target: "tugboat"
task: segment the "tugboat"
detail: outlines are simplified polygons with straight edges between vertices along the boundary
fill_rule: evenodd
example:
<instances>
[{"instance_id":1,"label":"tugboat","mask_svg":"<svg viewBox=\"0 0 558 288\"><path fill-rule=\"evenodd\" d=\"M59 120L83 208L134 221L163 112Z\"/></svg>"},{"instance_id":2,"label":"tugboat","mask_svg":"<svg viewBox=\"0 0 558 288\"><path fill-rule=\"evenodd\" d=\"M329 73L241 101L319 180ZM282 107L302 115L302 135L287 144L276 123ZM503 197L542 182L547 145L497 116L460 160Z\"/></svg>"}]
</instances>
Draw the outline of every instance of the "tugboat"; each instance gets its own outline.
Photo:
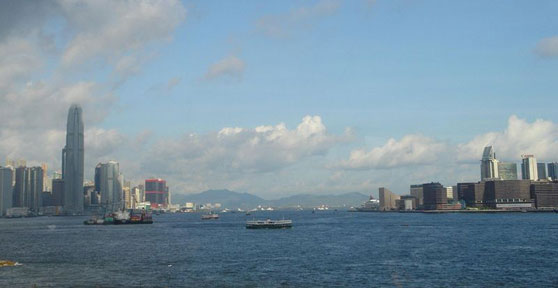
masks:
<instances>
[{"instance_id":1,"label":"tugboat","mask_svg":"<svg viewBox=\"0 0 558 288\"><path fill-rule=\"evenodd\" d=\"M282 229L291 228L292 226L292 220L274 220L268 219L266 220L261 220L247 221L246 224L246 228L249 229Z\"/></svg>"}]
</instances>

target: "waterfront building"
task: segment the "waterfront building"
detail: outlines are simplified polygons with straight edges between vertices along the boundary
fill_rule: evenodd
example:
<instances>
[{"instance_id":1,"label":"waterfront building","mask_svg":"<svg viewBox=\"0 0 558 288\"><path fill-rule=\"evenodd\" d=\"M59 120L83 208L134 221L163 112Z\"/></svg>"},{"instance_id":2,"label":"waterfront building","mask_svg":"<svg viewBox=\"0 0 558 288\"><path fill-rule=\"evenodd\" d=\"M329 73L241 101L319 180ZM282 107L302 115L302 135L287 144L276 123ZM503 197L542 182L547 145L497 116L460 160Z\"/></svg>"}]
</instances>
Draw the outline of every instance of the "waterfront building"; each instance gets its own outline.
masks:
<instances>
[{"instance_id":1,"label":"waterfront building","mask_svg":"<svg viewBox=\"0 0 558 288\"><path fill-rule=\"evenodd\" d=\"M99 187L100 191L99 191L101 198L101 205L108 211L115 211L124 208L122 189L122 178L119 169L119 163L115 161L110 161L106 163L98 163L96 170L95 180L99 183L95 183L95 187Z\"/></svg>"},{"instance_id":2,"label":"waterfront building","mask_svg":"<svg viewBox=\"0 0 558 288\"><path fill-rule=\"evenodd\" d=\"M42 205L43 179L43 171L41 167L28 167L20 166L15 169L15 184L14 186L12 203L13 207L26 207L37 213Z\"/></svg>"},{"instance_id":3,"label":"waterfront building","mask_svg":"<svg viewBox=\"0 0 558 288\"><path fill-rule=\"evenodd\" d=\"M52 206L64 206L65 201L64 188L65 190L64 180L60 178L55 178L53 179L52 180L52 198L51 202Z\"/></svg>"},{"instance_id":4,"label":"waterfront building","mask_svg":"<svg viewBox=\"0 0 558 288\"><path fill-rule=\"evenodd\" d=\"M547 180L547 178L546 163L537 163L537 168L538 180Z\"/></svg>"},{"instance_id":5,"label":"waterfront building","mask_svg":"<svg viewBox=\"0 0 558 288\"><path fill-rule=\"evenodd\" d=\"M13 187L14 169L11 167L0 167L0 216L4 216L9 208L12 208L13 202Z\"/></svg>"},{"instance_id":6,"label":"waterfront building","mask_svg":"<svg viewBox=\"0 0 558 288\"><path fill-rule=\"evenodd\" d=\"M457 186L458 201L464 201L468 207L480 207L484 206L485 190L485 182L471 182L467 183L458 183Z\"/></svg>"},{"instance_id":7,"label":"waterfront building","mask_svg":"<svg viewBox=\"0 0 558 288\"><path fill-rule=\"evenodd\" d=\"M532 207L530 190L531 180L495 180L493 181L486 181L485 186L484 205L493 208L528 208Z\"/></svg>"},{"instance_id":8,"label":"waterfront building","mask_svg":"<svg viewBox=\"0 0 558 288\"><path fill-rule=\"evenodd\" d=\"M432 182L433 183L427 183L423 184L424 209L429 210L434 210L443 209L443 207L447 202L447 194L443 187L440 183L436 183Z\"/></svg>"},{"instance_id":9,"label":"waterfront building","mask_svg":"<svg viewBox=\"0 0 558 288\"><path fill-rule=\"evenodd\" d=\"M83 190L84 198L84 206L87 207L98 204L96 194L95 187L94 183L90 182L84 184L84 192Z\"/></svg>"},{"instance_id":10,"label":"waterfront building","mask_svg":"<svg viewBox=\"0 0 558 288\"><path fill-rule=\"evenodd\" d=\"M499 162L498 165L498 170L499 178L503 180L518 180L517 164L512 162Z\"/></svg>"},{"instance_id":11,"label":"waterfront building","mask_svg":"<svg viewBox=\"0 0 558 288\"><path fill-rule=\"evenodd\" d=\"M532 155L522 155L522 162L521 166L522 172L522 179L527 180L538 180L537 165L536 158Z\"/></svg>"},{"instance_id":12,"label":"waterfront building","mask_svg":"<svg viewBox=\"0 0 558 288\"><path fill-rule=\"evenodd\" d=\"M28 169L23 166L15 168L15 181L13 193L13 202L12 207L25 207L26 201L25 197L27 188L30 184Z\"/></svg>"},{"instance_id":13,"label":"waterfront building","mask_svg":"<svg viewBox=\"0 0 558 288\"><path fill-rule=\"evenodd\" d=\"M384 187L380 187L379 190L380 210L384 210L385 211L390 210L394 210L398 208L396 204L396 200L400 199L400 196L391 192L390 190Z\"/></svg>"},{"instance_id":14,"label":"waterfront building","mask_svg":"<svg viewBox=\"0 0 558 288\"><path fill-rule=\"evenodd\" d=\"M64 181L64 210L66 214L82 214L84 206L83 201L84 165L84 127L82 117L82 107L73 103L69 109L67 123L66 144L62 151L62 177Z\"/></svg>"},{"instance_id":15,"label":"waterfront building","mask_svg":"<svg viewBox=\"0 0 558 288\"><path fill-rule=\"evenodd\" d=\"M169 205L168 198L168 188L166 185L166 181L162 179L158 178L151 179L145 179L145 201L150 202L151 204L151 208L165 208Z\"/></svg>"},{"instance_id":16,"label":"waterfront building","mask_svg":"<svg viewBox=\"0 0 558 288\"><path fill-rule=\"evenodd\" d=\"M39 212L39 208L43 206L42 201L42 194L44 190L43 179L44 181L44 175L42 167L30 167L29 170L29 185L26 190L26 203L25 207L27 207L31 210L35 212Z\"/></svg>"},{"instance_id":17,"label":"waterfront building","mask_svg":"<svg viewBox=\"0 0 558 288\"><path fill-rule=\"evenodd\" d=\"M530 190L531 196L537 209L553 209L558 208L558 182L533 182L530 186Z\"/></svg>"},{"instance_id":18,"label":"waterfront building","mask_svg":"<svg viewBox=\"0 0 558 288\"><path fill-rule=\"evenodd\" d=\"M548 171L548 177L552 179L553 180L558 180L558 162L554 162L552 163L548 163L547 165Z\"/></svg>"},{"instance_id":19,"label":"waterfront building","mask_svg":"<svg viewBox=\"0 0 558 288\"><path fill-rule=\"evenodd\" d=\"M423 191L422 184L412 184L414 185L410 185L410 195L414 196L416 198L417 204L416 202L417 207L421 207L423 204Z\"/></svg>"},{"instance_id":20,"label":"waterfront building","mask_svg":"<svg viewBox=\"0 0 558 288\"><path fill-rule=\"evenodd\" d=\"M131 190L129 186L125 186L124 188L123 186L123 192L124 204L126 209L132 209L132 201Z\"/></svg>"},{"instance_id":21,"label":"waterfront building","mask_svg":"<svg viewBox=\"0 0 558 288\"><path fill-rule=\"evenodd\" d=\"M448 200L452 200L454 199L453 195L454 193L453 186L443 187L445 193L446 193L447 200L450 201Z\"/></svg>"},{"instance_id":22,"label":"waterfront building","mask_svg":"<svg viewBox=\"0 0 558 288\"><path fill-rule=\"evenodd\" d=\"M417 202L415 197L411 195L403 195L399 197L401 198L396 200L396 205L398 210L408 211L410 210L414 210L417 208L416 204Z\"/></svg>"},{"instance_id":23,"label":"waterfront building","mask_svg":"<svg viewBox=\"0 0 558 288\"><path fill-rule=\"evenodd\" d=\"M484 149L481 162L481 180L492 179L498 178L499 177L498 170L498 161L496 158L496 156L492 146L488 146L484 148Z\"/></svg>"}]
</instances>

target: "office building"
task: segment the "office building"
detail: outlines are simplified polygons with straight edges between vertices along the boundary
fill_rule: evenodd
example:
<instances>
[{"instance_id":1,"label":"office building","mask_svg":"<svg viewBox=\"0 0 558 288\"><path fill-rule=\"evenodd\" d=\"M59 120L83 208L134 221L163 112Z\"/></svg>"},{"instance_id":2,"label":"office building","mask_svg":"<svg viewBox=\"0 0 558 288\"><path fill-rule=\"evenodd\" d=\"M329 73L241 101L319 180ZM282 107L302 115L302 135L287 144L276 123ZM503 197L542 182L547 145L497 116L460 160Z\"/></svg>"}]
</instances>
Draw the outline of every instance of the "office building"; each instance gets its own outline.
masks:
<instances>
[{"instance_id":1,"label":"office building","mask_svg":"<svg viewBox=\"0 0 558 288\"><path fill-rule=\"evenodd\" d=\"M533 182L530 186L530 190L531 196L537 209L554 209L558 208L558 182Z\"/></svg>"},{"instance_id":2,"label":"office building","mask_svg":"<svg viewBox=\"0 0 558 288\"><path fill-rule=\"evenodd\" d=\"M498 165L498 170L499 178L503 180L518 180L517 164L516 163L508 162L499 162Z\"/></svg>"},{"instance_id":3,"label":"office building","mask_svg":"<svg viewBox=\"0 0 558 288\"><path fill-rule=\"evenodd\" d=\"M168 203L168 188L166 185L166 181L162 179L146 179L145 182L145 200L151 203L151 208L167 207Z\"/></svg>"},{"instance_id":4,"label":"office building","mask_svg":"<svg viewBox=\"0 0 558 288\"><path fill-rule=\"evenodd\" d=\"M400 196L400 199L395 200L396 204L398 210L408 211L410 210L414 210L417 208L416 204L417 202L415 197L411 195L404 195Z\"/></svg>"},{"instance_id":5,"label":"office building","mask_svg":"<svg viewBox=\"0 0 558 288\"><path fill-rule=\"evenodd\" d=\"M32 167L28 168L29 178L29 185L26 191L26 203L25 207L27 207L32 211L39 212L39 208L43 206L42 201L42 194L44 190L43 179L44 181L44 175L42 167Z\"/></svg>"},{"instance_id":6,"label":"office building","mask_svg":"<svg viewBox=\"0 0 558 288\"><path fill-rule=\"evenodd\" d=\"M383 187L382 186L379 190L380 210L386 211L389 210L393 210L398 209L398 207L396 201L400 199L400 196L393 193L388 189Z\"/></svg>"},{"instance_id":7,"label":"office building","mask_svg":"<svg viewBox=\"0 0 558 288\"><path fill-rule=\"evenodd\" d=\"M474 182L472 183L457 183L457 193L459 201L465 201L467 207L484 207L485 189L485 182Z\"/></svg>"},{"instance_id":8,"label":"office building","mask_svg":"<svg viewBox=\"0 0 558 288\"><path fill-rule=\"evenodd\" d=\"M454 191L453 186L443 187L445 193L446 193L447 200L450 201L448 200L453 200L454 198Z\"/></svg>"},{"instance_id":9,"label":"office building","mask_svg":"<svg viewBox=\"0 0 558 288\"><path fill-rule=\"evenodd\" d=\"M548 177L552 179L553 180L558 180L558 162L554 162L552 163L548 163L547 166Z\"/></svg>"},{"instance_id":10,"label":"office building","mask_svg":"<svg viewBox=\"0 0 558 288\"><path fill-rule=\"evenodd\" d=\"M69 109L67 123L66 145L62 152L62 177L64 181L64 210L66 214L82 214L84 206L83 201L84 165L84 129L82 117L82 109L79 105L73 104Z\"/></svg>"},{"instance_id":11,"label":"office building","mask_svg":"<svg viewBox=\"0 0 558 288\"><path fill-rule=\"evenodd\" d=\"M414 196L416 198L417 204L416 202L417 207L421 207L423 204L423 191L422 184L412 184L414 185L410 185L410 195Z\"/></svg>"},{"instance_id":12,"label":"office building","mask_svg":"<svg viewBox=\"0 0 558 288\"><path fill-rule=\"evenodd\" d=\"M522 155L522 162L521 166L522 172L522 179L527 180L538 180L537 165L536 158L532 155Z\"/></svg>"},{"instance_id":13,"label":"office building","mask_svg":"<svg viewBox=\"0 0 558 288\"><path fill-rule=\"evenodd\" d=\"M109 211L116 211L124 208L122 189L121 175L119 169L119 163L115 161L110 161L106 163L100 163L97 165L95 179L96 180L95 187L99 187L100 198L102 206Z\"/></svg>"},{"instance_id":14,"label":"office building","mask_svg":"<svg viewBox=\"0 0 558 288\"><path fill-rule=\"evenodd\" d=\"M432 182L433 183L428 183L421 185L423 186L424 206L423 204L424 209L429 210L434 210L443 209L443 207L447 202L447 194L443 187L440 183L436 183Z\"/></svg>"},{"instance_id":15,"label":"office building","mask_svg":"<svg viewBox=\"0 0 558 288\"><path fill-rule=\"evenodd\" d=\"M493 181L486 181L485 186L484 205L493 208L528 208L532 207L530 190L531 180L509 180L505 181L499 180Z\"/></svg>"},{"instance_id":16,"label":"office building","mask_svg":"<svg viewBox=\"0 0 558 288\"><path fill-rule=\"evenodd\" d=\"M65 193L64 188L65 190L64 180L60 178L55 178L53 179L52 180L52 192L51 205L54 206L65 206Z\"/></svg>"},{"instance_id":17,"label":"office building","mask_svg":"<svg viewBox=\"0 0 558 288\"><path fill-rule=\"evenodd\" d=\"M538 179L541 180L547 180L547 178L546 163L537 163L537 169Z\"/></svg>"},{"instance_id":18,"label":"office building","mask_svg":"<svg viewBox=\"0 0 558 288\"><path fill-rule=\"evenodd\" d=\"M27 194L26 192L30 184L29 173L28 169L23 166L15 168L15 181L13 193L13 207L25 207L26 201L25 197Z\"/></svg>"},{"instance_id":19,"label":"office building","mask_svg":"<svg viewBox=\"0 0 558 288\"><path fill-rule=\"evenodd\" d=\"M496 156L492 146L488 146L484 148L484 149L481 162L481 180L492 179L494 179L499 178L498 169L498 161L496 158Z\"/></svg>"},{"instance_id":20,"label":"office building","mask_svg":"<svg viewBox=\"0 0 558 288\"><path fill-rule=\"evenodd\" d=\"M0 167L0 216L5 216L8 209L12 208L13 202L13 187L14 169L11 167Z\"/></svg>"}]
</instances>

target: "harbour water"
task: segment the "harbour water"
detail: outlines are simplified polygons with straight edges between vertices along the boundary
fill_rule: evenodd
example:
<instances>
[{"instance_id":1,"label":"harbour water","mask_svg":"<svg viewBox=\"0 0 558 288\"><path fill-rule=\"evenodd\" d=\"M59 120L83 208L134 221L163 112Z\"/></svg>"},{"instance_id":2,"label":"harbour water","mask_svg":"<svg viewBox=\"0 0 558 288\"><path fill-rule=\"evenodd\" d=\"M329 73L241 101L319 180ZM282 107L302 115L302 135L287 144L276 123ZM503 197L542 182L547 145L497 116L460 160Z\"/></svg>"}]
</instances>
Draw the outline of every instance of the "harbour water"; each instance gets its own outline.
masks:
<instances>
[{"instance_id":1,"label":"harbour water","mask_svg":"<svg viewBox=\"0 0 558 288\"><path fill-rule=\"evenodd\" d=\"M154 225L86 226L82 224L86 217L46 217L15 219L0 219L0 259L21 262L22 266L0 268L0 287L38 286L43 287L91 286L198 287L232 286L253 287L300 287L323 286L370 287L558 287L558 213L450 214L358 213L330 211L312 213L308 211L286 212L257 212L251 215L223 213L218 221L202 221L199 214L172 214L154 215ZM245 230L246 219L293 219L293 228L281 230Z\"/></svg>"}]
</instances>

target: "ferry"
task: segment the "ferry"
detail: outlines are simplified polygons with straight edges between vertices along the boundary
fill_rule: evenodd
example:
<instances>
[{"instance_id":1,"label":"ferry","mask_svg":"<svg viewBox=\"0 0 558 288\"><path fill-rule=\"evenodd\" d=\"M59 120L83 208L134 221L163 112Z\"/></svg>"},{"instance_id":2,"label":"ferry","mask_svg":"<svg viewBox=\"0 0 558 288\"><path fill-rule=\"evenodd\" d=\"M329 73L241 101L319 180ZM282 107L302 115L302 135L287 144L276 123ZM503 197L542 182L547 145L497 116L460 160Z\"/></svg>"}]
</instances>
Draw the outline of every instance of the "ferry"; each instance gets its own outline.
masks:
<instances>
[{"instance_id":1,"label":"ferry","mask_svg":"<svg viewBox=\"0 0 558 288\"><path fill-rule=\"evenodd\" d=\"M219 219L219 215L215 213L210 213L212 214L205 214L201 216L201 219L204 220L214 220Z\"/></svg>"},{"instance_id":2,"label":"ferry","mask_svg":"<svg viewBox=\"0 0 558 288\"><path fill-rule=\"evenodd\" d=\"M259 220L247 221L246 224L246 228L249 229L282 229L291 228L292 226L292 220L274 220L268 219L266 220Z\"/></svg>"}]
</instances>

